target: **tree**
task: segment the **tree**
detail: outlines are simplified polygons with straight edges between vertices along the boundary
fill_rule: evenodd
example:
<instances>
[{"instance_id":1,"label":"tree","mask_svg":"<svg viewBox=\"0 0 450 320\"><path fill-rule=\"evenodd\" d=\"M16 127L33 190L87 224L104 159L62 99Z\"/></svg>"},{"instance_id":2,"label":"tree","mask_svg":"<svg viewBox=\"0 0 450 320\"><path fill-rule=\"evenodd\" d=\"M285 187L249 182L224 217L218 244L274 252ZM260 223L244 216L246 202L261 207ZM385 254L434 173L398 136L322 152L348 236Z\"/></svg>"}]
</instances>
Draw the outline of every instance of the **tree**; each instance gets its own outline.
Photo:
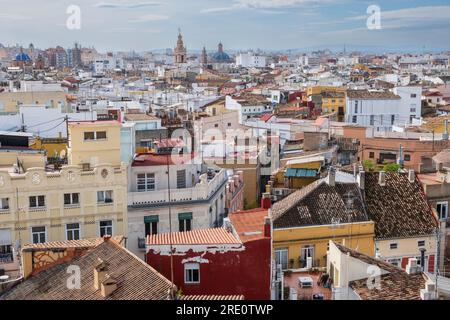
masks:
<instances>
[{"instance_id":1,"label":"tree","mask_svg":"<svg viewBox=\"0 0 450 320\"><path fill-rule=\"evenodd\" d=\"M372 161L367 159L368 160L364 160L362 163L365 171L374 171L375 167L375 165Z\"/></svg>"},{"instance_id":2,"label":"tree","mask_svg":"<svg viewBox=\"0 0 450 320\"><path fill-rule=\"evenodd\" d=\"M396 172L400 169L400 165L395 163L388 163L383 166L383 171L388 172Z\"/></svg>"}]
</instances>

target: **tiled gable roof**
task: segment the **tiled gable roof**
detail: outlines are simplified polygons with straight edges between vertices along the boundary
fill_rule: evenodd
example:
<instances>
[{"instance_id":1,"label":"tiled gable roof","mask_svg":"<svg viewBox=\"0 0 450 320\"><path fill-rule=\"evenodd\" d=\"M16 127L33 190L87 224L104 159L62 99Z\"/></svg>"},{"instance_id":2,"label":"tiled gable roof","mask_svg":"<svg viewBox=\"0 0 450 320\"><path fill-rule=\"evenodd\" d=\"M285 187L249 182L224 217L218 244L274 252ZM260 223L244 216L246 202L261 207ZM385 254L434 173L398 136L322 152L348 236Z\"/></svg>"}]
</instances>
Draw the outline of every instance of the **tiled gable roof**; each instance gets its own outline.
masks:
<instances>
[{"instance_id":1,"label":"tiled gable roof","mask_svg":"<svg viewBox=\"0 0 450 320\"><path fill-rule=\"evenodd\" d=\"M334 186L330 186L323 178L295 192L284 199L274 204L272 212L273 216L273 224L274 228L285 228L316 225L326 225L336 223L358 222L369 221L368 217L365 211L358 185L355 183L342 183L336 182ZM346 205L350 198L353 203L350 205Z\"/></svg>"},{"instance_id":2,"label":"tiled gable roof","mask_svg":"<svg viewBox=\"0 0 450 320\"><path fill-rule=\"evenodd\" d=\"M18 284L4 294L0 296L0 300L100 300L104 299L111 300L161 300L166 299L171 285L170 281L133 254L111 239L100 244L83 255L66 262L42 271ZM101 295L100 290L94 290L94 268L99 258L108 263L108 272L117 282L117 288L109 297L105 298ZM67 271L69 266L79 266L81 274L81 288L76 290L68 289L67 280L69 275Z\"/></svg>"},{"instance_id":3,"label":"tiled gable roof","mask_svg":"<svg viewBox=\"0 0 450 320\"><path fill-rule=\"evenodd\" d=\"M211 228L207 229L198 229L190 231L182 232L163 233L159 234L149 235L147 238L147 245L153 246L154 245L167 245L171 243L174 245L199 245L210 244L208 245L217 244L243 244L230 232L229 232L224 228Z\"/></svg>"},{"instance_id":4,"label":"tiled gable roof","mask_svg":"<svg viewBox=\"0 0 450 320\"><path fill-rule=\"evenodd\" d=\"M413 274L409 274L397 267L384 261L377 259L371 257L346 247L334 241L334 243L340 251L351 256L352 257L370 265L378 266L379 268L388 272L388 273L380 276L379 289L367 286L367 278L349 282L349 286L357 293L362 300L420 300L420 290L425 288L425 283L428 281L423 273Z\"/></svg>"},{"instance_id":5,"label":"tiled gable roof","mask_svg":"<svg viewBox=\"0 0 450 320\"><path fill-rule=\"evenodd\" d=\"M369 216L375 223L375 238L381 239L399 238L421 236L434 234L437 226L437 222L433 216L431 208L428 203L419 181L416 177L413 183L409 182L407 173L393 172L386 172L386 182L385 186L380 186L378 182L379 177L379 173L365 172L365 198L367 209Z\"/></svg>"}]
</instances>

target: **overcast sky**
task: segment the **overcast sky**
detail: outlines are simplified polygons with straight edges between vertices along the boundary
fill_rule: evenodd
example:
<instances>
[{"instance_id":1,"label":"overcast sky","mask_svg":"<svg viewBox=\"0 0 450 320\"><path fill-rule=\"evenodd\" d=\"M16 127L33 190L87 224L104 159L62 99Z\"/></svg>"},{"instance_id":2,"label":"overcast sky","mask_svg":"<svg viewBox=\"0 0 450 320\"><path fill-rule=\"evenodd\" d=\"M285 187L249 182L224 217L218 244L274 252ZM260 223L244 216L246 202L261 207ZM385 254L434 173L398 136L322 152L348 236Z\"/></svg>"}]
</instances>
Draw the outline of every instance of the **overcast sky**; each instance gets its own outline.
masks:
<instances>
[{"instance_id":1,"label":"overcast sky","mask_svg":"<svg viewBox=\"0 0 450 320\"><path fill-rule=\"evenodd\" d=\"M84 46L95 46L99 51L133 49L137 51L174 47L179 26L188 49L199 49L205 45L208 50L216 50L219 41L223 42L225 49L246 49L250 48L273 49L342 47L346 45L348 49L357 48L386 48L419 50L426 49L450 49L450 4L448 0L395 0L374 2L361 0L153 0L104 0L0 0L0 43L12 45L17 43L26 46L31 42L37 47L42 48L59 45L70 48L76 40ZM65 24L69 16L66 12L69 5L77 5L81 10L81 30L69 30ZM369 30L366 25L368 16L367 7L375 4L381 8L381 30Z\"/></svg>"}]
</instances>

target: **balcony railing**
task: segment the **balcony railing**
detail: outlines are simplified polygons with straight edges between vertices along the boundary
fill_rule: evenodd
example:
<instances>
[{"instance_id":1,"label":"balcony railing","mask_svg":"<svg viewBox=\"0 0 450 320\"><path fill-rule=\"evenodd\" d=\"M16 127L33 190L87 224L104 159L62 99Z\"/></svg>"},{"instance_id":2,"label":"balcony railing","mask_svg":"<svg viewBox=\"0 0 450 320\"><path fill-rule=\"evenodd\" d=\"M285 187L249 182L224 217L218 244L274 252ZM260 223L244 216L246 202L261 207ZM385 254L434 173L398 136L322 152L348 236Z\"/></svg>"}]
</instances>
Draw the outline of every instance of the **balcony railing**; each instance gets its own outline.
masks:
<instances>
[{"instance_id":1,"label":"balcony railing","mask_svg":"<svg viewBox=\"0 0 450 320\"><path fill-rule=\"evenodd\" d=\"M170 193L171 202L186 202L208 200L226 181L226 174L225 170L222 170L214 176L214 178L208 181L197 183L193 188L172 189ZM138 192L130 192L128 195L128 203L130 206L153 205L164 204L169 203L168 190L154 190L156 191Z\"/></svg>"},{"instance_id":2,"label":"balcony railing","mask_svg":"<svg viewBox=\"0 0 450 320\"><path fill-rule=\"evenodd\" d=\"M14 261L13 254L14 253L2 253L4 254L0 254L0 264L12 263Z\"/></svg>"}]
</instances>

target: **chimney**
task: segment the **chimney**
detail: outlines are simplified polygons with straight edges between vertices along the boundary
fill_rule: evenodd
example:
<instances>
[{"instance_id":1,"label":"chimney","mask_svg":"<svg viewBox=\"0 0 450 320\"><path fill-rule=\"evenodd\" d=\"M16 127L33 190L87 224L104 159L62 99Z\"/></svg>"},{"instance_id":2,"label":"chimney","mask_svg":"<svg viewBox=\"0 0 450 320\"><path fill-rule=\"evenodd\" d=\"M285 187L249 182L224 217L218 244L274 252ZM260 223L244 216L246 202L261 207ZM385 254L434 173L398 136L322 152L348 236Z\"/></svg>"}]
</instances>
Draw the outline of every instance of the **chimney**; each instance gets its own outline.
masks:
<instances>
[{"instance_id":1,"label":"chimney","mask_svg":"<svg viewBox=\"0 0 450 320\"><path fill-rule=\"evenodd\" d=\"M270 217L265 217L264 220L264 237L270 238L271 236L271 222Z\"/></svg>"},{"instance_id":2,"label":"chimney","mask_svg":"<svg viewBox=\"0 0 450 320\"><path fill-rule=\"evenodd\" d=\"M385 186L386 182L386 175L384 171L380 171L379 174L379 180L378 182L380 186Z\"/></svg>"},{"instance_id":3,"label":"chimney","mask_svg":"<svg viewBox=\"0 0 450 320\"><path fill-rule=\"evenodd\" d=\"M444 125L445 131L442 135L442 140L448 140L449 138L448 126L448 122L447 118L444 122Z\"/></svg>"},{"instance_id":4,"label":"chimney","mask_svg":"<svg viewBox=\"0 0 450 320\"><path fill-rule=\"evenodd\" d=\"M415 274L421 271L421 270L420 266L418 266L416 258L409 258L408 263L406 266L406 272L411 275L411 274Z\"/></svg>"},{"instance_id":5,"label":"chimney","mask_svg":"<svg viewBox=\"0 0 450 320\"><path fill-rule=\"evenodd\" d=\"M355 178L357 176L359 167L357 163L354 163L353 166L353 172Z\"/></svg>"},{"instance_id":6,"label":"chimney","mask_svg":"<svg viewBox=\"0 0 450 320\"><path fill-rule=\"evenodd\" d=\"M334 167L330 167L329 170L328 174L328 178L327 183L330 184L328 185L333 187L335 186L335 182L336 172Z\"/></svg>"},{"instance_id":7,"label":"chimney","mask_svg":"<svg viewBox=\"0 0 450 320\"><path fill-rule=\"evenodd\" d=\"M102 260L103 259L98 258L97 262L94 267L94 288L97 290L101 288L101 284L104 280L107 273L107 269L108 264Z\"/></svg>"},{"instance_id":8,"label":"chimney","mask_svg":"<svg viewBox=\"0 0 450 320\"><path fill-rule=\"evenodd\" d=\"M414 183L415 181L415 174L414 170L410 169L409 171L408 169L408 179L410 183Z\"/></svg>"},{"instance_id":9,"label":"chimney","mask_svg":"<svg viewBox=\"0 0 450 320\"><path fill-rule=\"evenodd\" d=\"M357 182L359 186L360 189L363 190L365 189L365 171L359 171L359 174L357 176Z\"/></svg>"},{"instance_id":10,"label":"chimney","mask_svg":"<svg viewBox=\"0 0 450 320\"><path fill-rule=\"evenodd\" d=\"M436 170L439 172L443 171L443 163L441 162L437 163L436 164Z\"/></svg>"},{"instance_id":11,"label":"chimney","mask_svg":"<svg viewBox=\"0 0 450 320\"><path fill-rule=\"evenodd\" d=\"M422 300L436 300L437 298L436 291L436 287L435 283L431 282L427 282L425 285L425 289L421 289L420 292L421 301Z\"/></svg>"},{"instance_id":12,"label":"chimney","mask_svg":"<svg viewBox=\"0 0 450 320\"><path fill-rule=\"evenodd\" d=\"M262 194L261 203L261 207L264 209L270 209L271 205L271 202L270 193L264 193Z\"/></svg>"},{"instance_id":13,"label":"chimney","mask_svg":"<svg viewBox=\"0 0 450 320\"><path fill-rule=\"evenodd\" d=\"M109 297L117 288L117 281L108 274L107 275L106 273L105 278L101 283L101 295L106 298L107 297Z\"/></svg>"}]
</instances>

